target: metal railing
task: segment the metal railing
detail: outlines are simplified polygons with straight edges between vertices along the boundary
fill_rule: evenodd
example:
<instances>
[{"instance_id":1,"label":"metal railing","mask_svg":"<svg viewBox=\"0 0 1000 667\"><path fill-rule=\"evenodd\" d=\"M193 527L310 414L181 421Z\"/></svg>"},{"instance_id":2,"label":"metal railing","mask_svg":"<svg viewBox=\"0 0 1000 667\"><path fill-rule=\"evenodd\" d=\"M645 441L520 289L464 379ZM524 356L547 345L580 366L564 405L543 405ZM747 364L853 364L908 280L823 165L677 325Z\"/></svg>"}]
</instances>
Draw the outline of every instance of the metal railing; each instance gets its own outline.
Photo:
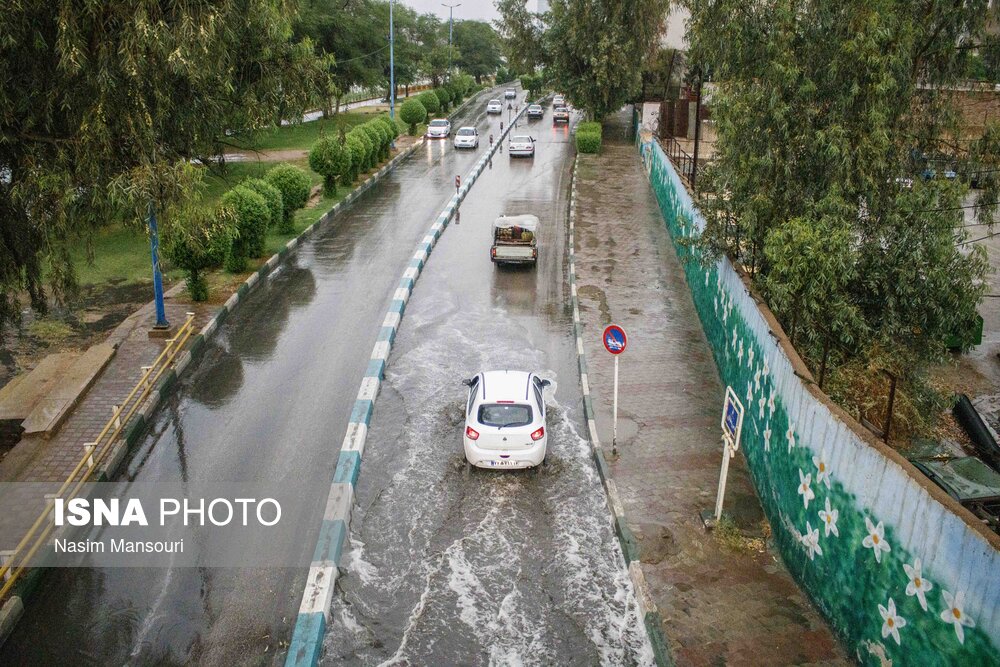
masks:
<instances>
[{"instance_id":1,"label":"metal railing","mask_svg":"<svg viewBox=\"0 0 1000 667\"><path fill-rule=\"evenodd\" d=\"M693 190L691 180L692 175L694 171L694 161L693 156L685 151L673 135L665 138L665 144L661 143L667 155L675 167L682 180L689 190Z\"/></svg>"},{"instance_id":2,"label":"metal railing","mask_svg":"<svg viewBox=\"0 0 1000 667\"><path fill-rule=\"evenodd\" d=\"M4 600L27 568L27 564L44 545L55 526L45 523L53 508L52 498L73 498L79 493L84 484L88 482L111 451L131 419L144 403L160 378L171 366L179 351L183 349L193 331L194 314L189 312L185 321L151 365L141 367L142 373L137 383L123 401L121 405L113 406L111 417L94 440L83 444L84 452L82 457L56 493L48 496L44 508L13 551L6 554L0 567L0 601Z\"/></svg>"}]
</instances>

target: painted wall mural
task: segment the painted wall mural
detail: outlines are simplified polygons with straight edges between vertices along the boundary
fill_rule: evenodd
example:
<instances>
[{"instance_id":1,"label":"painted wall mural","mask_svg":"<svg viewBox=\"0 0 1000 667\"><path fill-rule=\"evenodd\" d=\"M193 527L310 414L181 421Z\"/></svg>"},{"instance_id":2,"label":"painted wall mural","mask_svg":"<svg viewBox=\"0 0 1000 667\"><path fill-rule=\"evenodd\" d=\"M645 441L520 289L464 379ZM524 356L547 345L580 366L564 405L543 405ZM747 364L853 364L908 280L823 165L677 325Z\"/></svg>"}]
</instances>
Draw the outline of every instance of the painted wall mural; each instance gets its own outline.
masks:
<instances>
[{"instance_id":1,"label":"painted wall mural","mask_svg":"<svg viewBox=\"0 0 1000 667\"><path fill-rule=\"evenodd\" d=\"M685 267L687 281L721 377L741 398L746 409L742 449L784 563L862 664L927 665L1000 665L1000 553L986 539L933 497L901 465L867 443L807 389L776 340L758 306L727 258L706 266L697 259L698 250L682 241L698 235L705 223L658 143L640 143L640 152L677 253Z\"/></svg>"}]
</instances>

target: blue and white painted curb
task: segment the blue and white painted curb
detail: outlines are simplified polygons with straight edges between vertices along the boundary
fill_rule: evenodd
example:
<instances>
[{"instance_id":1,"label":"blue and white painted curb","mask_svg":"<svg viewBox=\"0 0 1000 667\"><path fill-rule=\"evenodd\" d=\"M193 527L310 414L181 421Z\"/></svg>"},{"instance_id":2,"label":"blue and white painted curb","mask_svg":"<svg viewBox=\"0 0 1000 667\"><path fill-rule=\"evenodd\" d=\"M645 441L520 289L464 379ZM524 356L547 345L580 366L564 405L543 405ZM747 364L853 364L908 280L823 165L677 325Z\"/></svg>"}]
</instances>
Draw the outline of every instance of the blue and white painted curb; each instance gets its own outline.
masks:
<instances>
[{"instance_id":1,"label":"blue and white painted curb","mask_svg":"<svg viewBox=\"0 0 1000 667\"><path fill-rule=\"evenodd\" d=\"M580 316L575 259L575 225L577 214L577 191L579 155L574 163L571 184L568 243L569 253L569 279L575 338L585 414L592 454L605 490L612 517L612 527L619 540L639 607L639 612L654 652L655 661L660 667L673 664L668 644L662 630L661 616L652 598L641 567L638 546L627 523L623 506L605 458L597 430L583 338L583 326Z\"/></svg>"},{"instance_id":2,"label":"blue and white painted curb","mask_svg":"<svg viewBox=\"0 0 1000 667\"><path fill-rule=\"evenodd\" d=\"M408 301L415 285L434 247L472 187L515 124L510 122L491 148L478 160L417 246L397 286L371 354L368 367L359 389L328 496L322 525L315 549L286 661L286 667L303 667L316 665L321 656L323 641L330 618L330 608L339 571L338 563L349 534L355 484L358 477L374 403L382 382L390 353ZM526 103L513 120L518 120L528 108Z\"/></svg>"}]
</instances>

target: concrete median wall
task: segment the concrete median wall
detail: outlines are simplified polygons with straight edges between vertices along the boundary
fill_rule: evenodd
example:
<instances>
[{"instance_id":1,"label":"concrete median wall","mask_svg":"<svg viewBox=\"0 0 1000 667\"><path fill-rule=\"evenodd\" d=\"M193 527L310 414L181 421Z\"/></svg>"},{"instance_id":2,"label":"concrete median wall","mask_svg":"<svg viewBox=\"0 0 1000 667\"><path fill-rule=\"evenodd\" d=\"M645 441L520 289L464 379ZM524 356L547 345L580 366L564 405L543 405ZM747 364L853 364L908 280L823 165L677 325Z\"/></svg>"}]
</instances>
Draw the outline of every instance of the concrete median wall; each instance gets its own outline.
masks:
<instances>
[{"instance_id":1,"label":"concrete median wall","mask_svg":"<svg viewBox=\"0 0 1000 667\"><path fill-rule=\"evenodd\" d=\"M639 142L642 159L676 249L723 382L735 390L746 409L741 448L773 531L774 541L790 571L859 661L865 664L973 665L1000 664L1000 539L895 452L876 439L820 392L771 313L754 296L745 277L725 258L712 262L701 262L700 250L684 242L698 236L706 223L657 142Z\"/></svg>"}]
</instances>

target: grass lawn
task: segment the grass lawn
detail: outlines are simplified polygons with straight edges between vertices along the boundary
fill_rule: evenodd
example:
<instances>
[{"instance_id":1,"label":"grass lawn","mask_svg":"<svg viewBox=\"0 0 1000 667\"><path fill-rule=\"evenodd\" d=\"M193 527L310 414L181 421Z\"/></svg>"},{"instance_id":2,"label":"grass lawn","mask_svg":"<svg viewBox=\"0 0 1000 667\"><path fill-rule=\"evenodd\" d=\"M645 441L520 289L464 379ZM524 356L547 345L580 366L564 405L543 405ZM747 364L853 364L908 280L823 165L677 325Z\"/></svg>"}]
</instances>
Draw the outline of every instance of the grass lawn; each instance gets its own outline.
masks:
<instances>
[{"instance_id":1,"label":"grass lawn","mask_svg":"<svg viewBox=\"0 0 1000 667\"><path fill-rule=\"evenodd\" d=\"M152 273L149 240L143 228L136 225L127 227L116 224L95 233L91 240L93 252L93 263L88 262L86 243L74 244L71 255L80 285L123 284L147 281L152 282ZM182 272L175 270L167 270L165 276L168 280L181 277Z\"/></svg>"},{"instance_id":2,"label":"grass lawn","mask_svg":"<svg viewBox=\"0 0 1000 667\"><path fill-rule=\"evenodd\" d=\"M265 151L272 150L308 150L323 134L338 134L342 128L345 132L352 128L369 120L382 112L376 107L368 108L362 107L356 111L342 112L330 118L320 118L314 121L285 126L257 133L249 137L241 137L236 140L247 148Z\"/></svg>"}]
</instances>

